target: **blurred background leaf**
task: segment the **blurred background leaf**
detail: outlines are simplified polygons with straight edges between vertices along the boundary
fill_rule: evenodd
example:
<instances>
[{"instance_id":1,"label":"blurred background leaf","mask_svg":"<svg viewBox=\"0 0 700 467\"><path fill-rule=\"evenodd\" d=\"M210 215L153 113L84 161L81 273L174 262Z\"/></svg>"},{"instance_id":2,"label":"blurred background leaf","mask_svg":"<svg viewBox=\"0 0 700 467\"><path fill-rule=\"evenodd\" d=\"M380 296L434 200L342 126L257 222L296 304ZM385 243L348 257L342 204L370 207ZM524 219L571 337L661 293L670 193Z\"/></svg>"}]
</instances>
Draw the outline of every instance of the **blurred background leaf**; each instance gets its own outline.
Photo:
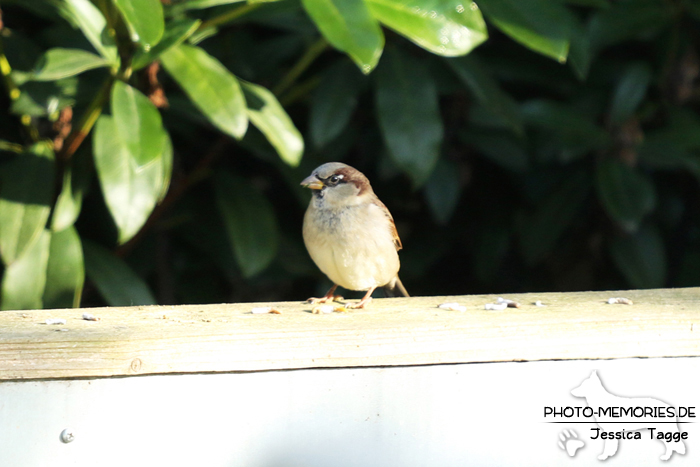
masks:
<instances>
[{"instance_id":1,"label":"blurred background leaf","mask_svg":"<svg viewBox=\"0 0 700 467\"><path fill-rule=\"evenodd\" d=\"M248 116L251 122L262 132L277 151L284 162L292 166L299 165L304 147L303 138L274 95L264 87L243 81L242 85L248 108Z\"/></svg>"},{"instance_id":2,"label":"blurred background leaf","mask_svg":"<svg viewBox=\"0 0 700 467\"><path fill-rule=\"evenodd\" d=\"M437 88L424 63L413 61L400 50L388 49L377 72L375 93L379 124L390 155L396 164L410 176L415 187L422 185L430 175L439 156L443 135L442 121L439 114Z\"/></svg>"},{"instance_id":3,"label":"blurred background leaf","mask_svg":"<svg viewBox=\"0 0 700 467\"><path fill-rule=\"evenodd\" d=\"M401 278L413 295L700 286L700 35L700 9L691 1L635 0L483 0L468 4L454 0L286 0L282 1L188 0L168 3L155 0L3 0L0 34L0 180L0 309L14 308L298 300L323 292L329 282L308 257L301 235L302 218L310 196L299 184L318 164L343 160L368 175L375 192L391 211L403 242Z\"/></svg>"},{"instance_id":4,"label":"blurred background leaf","mask_svg":"<svg viewBox=\"0 0 700 467\"><path fill-rule=\"evenodd\" d=\"M488 19L499 29L520 43L533 50L561 62L565 62L568 56L571 33L575 23L575 18L568 9L558 3L545 0L482 0L477 3L483 10Z\"/></svg>"},{"instance_id":5,"label":"blurred background leaf","mask_svg":"<svg viewBox=\"0 0 700 467\"><path fill-rule=\"evenodd\" d=\"M147 220L160 195L163 186L164 168L162 161L163 153L157 154L155 160L150 160L146 165L142 165L139 157L142 153L139 144L129 148L113 117L101 116L97 123L94 139L94 149L95 165L106 203L119 231L119 243L124 243L133 237ZM163 148L165 135L161 133L151 133L146 137L160 139L161 152Z\"/></svg>"},{"instance_id":6,"label":"blurred background leaf","mask_svg":"<svg viewBox=\"0 0 700 467\"><path fill-rule=\"evenodd\" d=\"M43 307L42 297L44 293L47 277L46 277L51 235L48 231L42 230L35 241L26 248L22 255L16 259L13 263L6 267L3 275L1 292L3 298L0 309L5 310L38 309Z\"/></svg>"},{"instance_id":7,"label":"blurred background leaf","mask_svg":"<svg viewBox=\"0 0 700 467\"><path fill-rule=\"evenodd\" d=\"M650 180L639 172L618 161L608 160L599 164L597 174L597 185L599 198L608 214L625 230L629 232L636 231L644 218L656 205L656 196L654 187Z\"/></svg>"},{"instance_id":8,"label":"blurred background leaf","mask_svg":"<svg viewBox=\"0 0 700 467\"><path fill-rule=\"evenodd\" d=\"M517 222L521 251L526 262L531 265L536 264L556 251L555 245L573 222L585 201L589 191L589 182L584 172L578 171L565 178L560 179L558 185L540 201L533 211L518 213Z\"/></svg>"},{"instance_id":9,"label":"blurred background leaf","mask_svg":"<svg viewBox=\"0 0 700 467\"><path fill-rule=\"evenodd\" d=\"M165 51L172 47L179 45L194 33L201 24L201 21L196 19L188 19L173 20L168 23L161 40L154 46L147 49L143 48L138 49L135 54L133 64L134 69L140 69L154 61Z\"/></svg>"},{"instance_id":10,"label":"blurred background leaf","mask_svg":"<svg viewBox=\"0 0 700 467\"><path fill-rule=\"evenodd\" d=\"M118 133L114 135L121 141L127 150L136 166L140 168L152 162L162 154L164 141L164 134L160 113L148 98L132 87L118 80L112 87L111 102L111 107L114 124Z\"/></svg>"},{"instance_id":11,"label":"blurred background leaf","mask_svg":"<svg viewBox=\"0 0 700 467\"><path fill-rule=\"evenodd\" d=\"M453 162L443 159L438 162L425 187L425 192L426 200L430 206L430 210L438 224L446 225L452 216L457 205L462 188L462 181L460 178L459 169Z\"/></svg>"},{"instance_id":12,"label":"blurred background leaf","mask_svg":"<svg viewBox=\"0 0 700 467\"><path fill-rule=\"evenodd\" d=\"M253 277L265 269L275 256L278 246L278 229L274 213L268 201L252 186L240 178L222 172L215 178L215 184L218 208L228 234L228 239L244 277Z\"/></svg>"},{"instance_id":13,"label":"blurred background leaf","mask_svg":"<svg viewBox=\"0 0 700 467\"><path fill-rule=\"evenodd\" d=\"M114 3L120 11L131 33L132 40L141 44L145 47L149 48L156 45L163 35L164 27L163 9L160 0L114 0Z\"/></svg>"},{"instance_id":14,"label":"blurred background leaf","mask_svg":"<svg viewBox=\"0 0 700 467\"><path fill-rule=\"evenodd\" d=\"M160 56L165 67L187 94L192 101L213 124L226 133L237 138L242 138L246 131L248 121L245 110L245 101L238 80L221 63L201 49L183 44L169 49Z\"/></svg>"},{"instance_id":15,"label":"blurred background leaf","mask_svg":"<svg viewBox=\"0 0 700 467\"><path fill-rule=\"evenodd\" d=\"M651 71L649 67L646 63L630 63L620 79L615 89L609 112L610 123L619 125L632 116L642 101L644 97L651 80Z\"/></svg>"},{"instance_id":16,"label":"blurred background leaf","mask_svg":"<svg viewBox=\"0 0 700 467\"><path fill-rule=\"evenodd\" d=\"M110 65L105 59L94 54L77 49L54 48L49 50L41 57L36 69L31 75L31 79L39 81L52 81L73 76L88 70Z\"/></svg>"},{"instance_id":17,"label":"blurred background leaf","mask_svg":"<svg viewBox=\"0 0 700 467\"><path fill-rule=\"evenodd\" d=\"M85 277L83 253L79 235L73 227L69 227L58 232L53 232L50 239L49 252L46 274L46 284L43 294L43 307L48 308L70 308L79 306Z\"/></svg>"},{"instance_id":18,"label":"blurred background leaf","mask_svg":"<svg viewBox=\"0 0 700 467\"><path fill-rule=\"evenodd\" d=\"M634 288L660 288L665 286L666 272L666 256L662 239L658 231L650 226L639 230L635 233L614 239L609 246L611 255L615 263Z\"/></svg>"},{"instance_id":19,"label":"blurred background leaf","mask_svg":"<svg viewBox=\"0 0 700 467\"><path fill-rule=\"evenodd\" d=\"M15 156L0 167L0 254L4 263L8 265L24 255L25 251L38 239L45 226L51 210L52 186L54 174L53 151L44 144L35 144L23 153Z\"/></svg>"},{"instance_id":20,"label":"blurred background leaf","mask_svg":"<svg viewBox=\"0 0 700 467\"><path fill-rule=\"evenodd\" d=\"M479 103L504 119L512 128L516 132L521 133L523 129L521 116L519 114L516 102L505 92L501 89L498 83L493 77L489 75L488 71L475 56L467 56L448 60L447 62L455 72L459 78L470 90Z\"/></svg>"},{"instance_id":21,"label":"blurred background leaf","mask_svg":"<svg viewBox=\"0 0 700 467\"><path fill-rule=\"evenodd\" d=\"M55 232L61 231L73 225L77 219L82 208L83 199L90 186L92 178L92 162L87 156L84 152L76 155L74 159L74 164L63 172L62 188L56 200L52 216L51 229Z\"/></svg>"},{"instance_id":22,"label":"blurred background leaf","mask_svg":"<svg viewBox=\"0 0 700 467\"><path fill-rule=\"evenodd\" d=\"M333 140L346 128L357 105L360 92L362 91L366 81L360 72L353 68L347 61L338 60L323 73L321 82L314 92L311 103L309 127L312 141L320 149Z\"/></svg>"},{"instance_id":23,"label":"blurred background leaf","mask_svg":"<svg viewBox=\"0 0 700 467\"><path fill-rule=\"evenodd\" d=\"M116 44L114 39L114 35L109 33L106 19L97 7L88 0L65 0L65 5L59 8L59 12L70 22L81 29L86 38L99 53L114 66L119 65L119 59Z\"/></svg>"},{"instance_id":24,"label":"blurred background leaf","mask_svg":"<svg viewBox=\"0 0 700 467\"><path fill-rule=\"evenodd\" d=\"M83 247L85 258L85 270L87 276L109 306L125 306L148 305L156 304L156 300L148 286L128 265L105 248L85 240Z\"/></svg>"}]
</instances>

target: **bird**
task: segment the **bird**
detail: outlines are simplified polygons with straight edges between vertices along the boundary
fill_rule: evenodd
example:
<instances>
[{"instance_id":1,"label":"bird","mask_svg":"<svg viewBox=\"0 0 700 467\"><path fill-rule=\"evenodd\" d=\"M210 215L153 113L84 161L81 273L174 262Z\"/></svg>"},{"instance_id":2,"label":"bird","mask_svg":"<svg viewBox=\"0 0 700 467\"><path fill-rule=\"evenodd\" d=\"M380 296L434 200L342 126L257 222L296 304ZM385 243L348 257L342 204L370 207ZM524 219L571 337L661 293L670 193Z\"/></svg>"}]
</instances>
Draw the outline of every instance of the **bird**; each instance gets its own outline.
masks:
<instances>
[{"instance_id":1,"label":"bird","mask_svg":"<svg viewBox=\"0 0 700 467\"><path fill-rule=\"evenodd\" d=\"M389 296L409 296L398 275L400 264L398 253L402 246L393 218L386 206L379 200L366 176L355 168L340 162L329 162L318 167L300 184L312 190L312 196L303 220L303 236L305 245L311 258L321 271L332 281L333 285L324 297L308 299L312 303L322 303L343 298L334 295L338 286L355 291L367 291L359 303L348 304L346 308L363 308L371 302L373 290L382 286Z\"/></svg>"}]
</instances>

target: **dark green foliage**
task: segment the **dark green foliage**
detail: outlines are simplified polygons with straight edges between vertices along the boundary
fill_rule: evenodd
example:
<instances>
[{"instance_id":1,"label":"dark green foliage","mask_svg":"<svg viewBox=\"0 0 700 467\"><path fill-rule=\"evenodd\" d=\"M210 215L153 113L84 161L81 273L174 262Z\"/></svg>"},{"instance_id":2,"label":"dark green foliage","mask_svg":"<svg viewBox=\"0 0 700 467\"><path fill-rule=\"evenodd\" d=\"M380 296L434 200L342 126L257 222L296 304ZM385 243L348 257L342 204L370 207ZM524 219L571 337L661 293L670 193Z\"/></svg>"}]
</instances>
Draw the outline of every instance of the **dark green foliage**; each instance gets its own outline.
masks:
<instances>
[{"instance_id":1,"label":"dark green foliage","mask_svg":"<svg viewBox=\"0 0 700 467\"><path fill-rule=\"evenodd\" d=\"M248 3L230 0L0 0L0 309L18 308L304 299L329 285L307 256L301 237L302 216L310 195L298 183L323 161L342 160L368 174L378 195L392 211L404 245L401 278L415 295L700 285L700 6L697 1L629 0L483 0L468 4L455 0L286 0Z\"/></svg>"}]
</instances>

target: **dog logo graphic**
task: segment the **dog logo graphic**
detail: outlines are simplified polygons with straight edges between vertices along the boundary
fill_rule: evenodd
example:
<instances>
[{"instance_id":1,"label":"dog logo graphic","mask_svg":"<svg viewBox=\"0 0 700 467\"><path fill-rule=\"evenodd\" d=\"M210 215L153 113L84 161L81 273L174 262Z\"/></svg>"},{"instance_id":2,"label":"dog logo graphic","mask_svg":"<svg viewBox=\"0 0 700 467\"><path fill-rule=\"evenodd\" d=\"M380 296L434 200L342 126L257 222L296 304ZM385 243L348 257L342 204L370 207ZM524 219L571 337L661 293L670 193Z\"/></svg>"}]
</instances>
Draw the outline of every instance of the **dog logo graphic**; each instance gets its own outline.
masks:
<instances>
[{"instance_id":1,"label":"dog logo graphic","mask_svg":"<svg viewBox=\"0 0 700 467\"><path fill-rule=\"evenodd\" d=\"M659 439L664 443L666 450L660 459L668 461L674 452L683 455L686 451L675 416L666 418L652 418L648 416L644 416L630 420L631 417L616 417L612 416L611 408L619 409L627 414L638 413L651 413L655 410L663 410L665 414L674 409L670 405L657 399L645 397L622 397L612 394L606 390L595 369L588 378L570 392L576 397L585 398L588 405L596 415L595 420L600 429L600 437L604 439L604 449L597 459L604 460L614 455L617 451L620 439L631 439L630 433L646 429L650 430L653 438ZM664 420L668 423L659 423Z\"/></svg>"}]
</instances>

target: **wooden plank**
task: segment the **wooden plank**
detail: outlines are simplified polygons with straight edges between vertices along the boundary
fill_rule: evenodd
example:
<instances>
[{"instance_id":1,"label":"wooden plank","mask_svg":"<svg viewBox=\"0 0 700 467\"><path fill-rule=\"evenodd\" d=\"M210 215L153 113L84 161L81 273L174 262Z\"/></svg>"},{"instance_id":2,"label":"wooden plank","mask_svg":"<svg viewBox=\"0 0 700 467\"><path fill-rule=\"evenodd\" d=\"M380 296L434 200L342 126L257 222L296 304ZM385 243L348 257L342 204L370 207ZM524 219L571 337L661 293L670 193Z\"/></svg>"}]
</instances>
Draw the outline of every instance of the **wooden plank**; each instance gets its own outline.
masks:
<instances>
[{"instance_id":1,"label":"wooden plank","mask_svg":"<svg viewBox=\"0 0 700 467\"><path fill-rule=\"evenodd\" d=\"M609 292L523 294L506 296L523 305L501 311L486 311L483 304L495 301L496 296L421 297L406 299L375 299L369 309L347 313L311 314L311 306L297 301L269 304L236 304L107 308L80 310L43 310L0 313L0 380L120 376L150 374L255 371L287 369L569 359L606 359L611 358L700 356L700 340L694 327L700 313L700 288ZM252 307L272 305L283 314L250 314ZM438 303L457 302L468 307L466 312L438 309ZM634 305L609 305L606 299L621 296L631 299ZM44 324L48 318L65 318L68 324L60 326ZM81 320L84 311L101 318L95 322ZM548 306L536 307L533 303L539 300Z\"/></svg>"},{"instance_id":2,"label":"wooden plank","mask_svg":"<svg viewBox=\"0 0 700 467\"><path fill-rule=\"evenodd\" d=\"M642 440L621 440L619 452L605 464L596 457L603 452L603 439L593 440L594 419L546 416L543 407L587 407L587 401L569 394L596 370L607 390L616 395L653 397L677 407L693 406L698 414L700 358L579 360L358 368L182 375L149 375L141 377L0 382L0 467L150 466L263 467L277 466L340 467L466 467L470 466L657 467L699 466L700 462L700 425L695 418L684 417L678 427L688 434L686 455L674 454L668 463L657 460L665 451L664 442L651 438L649 430L642 431ZM572 459L557 444L564 429L576 431L586 446ZM70 445L59 441L61 432L68 427L76 438Z\"/></svg>"}]
</instances>

